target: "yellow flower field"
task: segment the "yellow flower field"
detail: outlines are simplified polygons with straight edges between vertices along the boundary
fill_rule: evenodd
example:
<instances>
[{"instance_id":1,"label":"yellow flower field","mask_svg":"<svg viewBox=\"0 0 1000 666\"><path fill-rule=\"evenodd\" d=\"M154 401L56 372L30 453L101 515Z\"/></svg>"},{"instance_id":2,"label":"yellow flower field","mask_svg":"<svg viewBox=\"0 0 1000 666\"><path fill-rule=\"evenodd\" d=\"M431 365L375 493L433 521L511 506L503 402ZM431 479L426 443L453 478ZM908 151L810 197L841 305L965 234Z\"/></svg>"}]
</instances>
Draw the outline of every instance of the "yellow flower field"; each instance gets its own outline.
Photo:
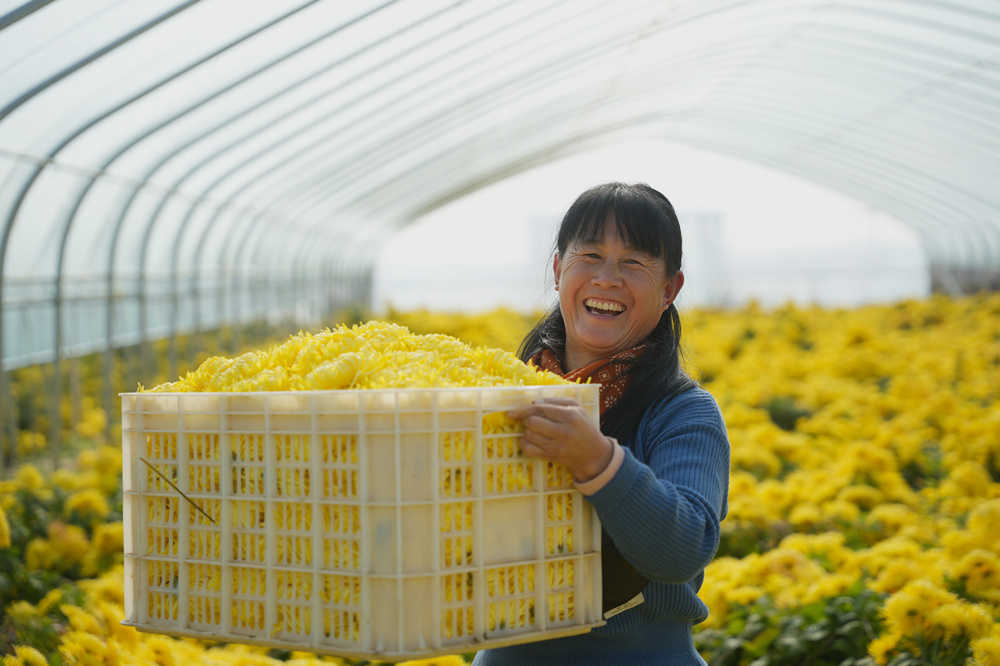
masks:
<instances>
[{"instance_id":1,"label":"yellow flower field","mask_svg":"<svg viewBox=\"0 0 1000 666\"><path fill-rule=\"evenodd\" d=\"M682 313L687 368L720 401L732 443L730 506L717 559L709 566L701 595L713 613L696 631L696 643L709 664L891 664L1000 664L1000 378L1000 294L954 299L941 297L847 310L787 306L769 311L753 306L731 311L696 310ZM349 660L231 645L223 646L140 633L118 624L123 615L120 450L96 444L78 455L72 468L47 475L28 464L0 484L0 600L4 605L0 631L5 665L80 664L351 664ZM481 315L389 313L416 334L445 333L478 345L515 347L532 317L500 311ZM458 655L412 663L452 665L467 661ZM99 419L86 409L88 424L77 430L101 430Z\"/></svg>"}]
</instances>

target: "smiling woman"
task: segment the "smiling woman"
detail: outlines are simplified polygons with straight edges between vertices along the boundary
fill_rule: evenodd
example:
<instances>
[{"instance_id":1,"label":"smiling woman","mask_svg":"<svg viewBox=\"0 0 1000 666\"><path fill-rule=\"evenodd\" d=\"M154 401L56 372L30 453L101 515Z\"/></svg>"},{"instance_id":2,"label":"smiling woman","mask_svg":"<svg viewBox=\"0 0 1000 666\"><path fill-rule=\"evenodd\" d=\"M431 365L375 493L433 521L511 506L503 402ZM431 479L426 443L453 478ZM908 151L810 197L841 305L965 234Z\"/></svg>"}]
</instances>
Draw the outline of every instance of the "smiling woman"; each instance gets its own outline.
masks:
<instances>
[{"instance_id":1,"label":"smiling woman","mask_svg":"<svg viewBox=\"0 0 1000 666\"><path fill-rule=\"evenodd\" d=\"M554 259L555 289L560 292L559 307L566 329L567 339L565 364L566 370L574 370L600 358L606 358L633 347L650 335L683 286L684 277L679 268L681 239L676 216L668 200L648 186L636 186L636 190L645 192L654 200L662 197L662 224L675 233L670 245L676 258L669 266L665 256L670 250L642 236L637 211L621 205L621 220L612 209L600 227L597 219L585 220L577 230L566 228L560 235L559 250ZM576 204L591 207L614 194L613 186L592 190L594 203L580 202ZM563 236L570 236L574 239L568 242Z\"/></svg>"},{"instance_id":2,"label":"smiling woman","mask_svg":"<svg viewBox=\"0 0 1000 666\"><path fill-rule=\"evenodd\" d=\"M600 382L600 428L571 400L541 400L508 413L523 423L522 450L526 456L562 463L571 471L576 486L597 511L602 523L602 587L605 624L584 635L479 652L475 664L705 664L693 647L692 626L707 619L709 609L697 597L706 566L714 556L727 506L729 447L725 426L715 400L682 371L679 362L680 319L674 301L683 285L681 234L674 208L664 195L645 184L608 183L587 190L570 206L559 228L553 270L560 301L521 343L521 358L569 379Z\"/></svg>"}]
</instances>

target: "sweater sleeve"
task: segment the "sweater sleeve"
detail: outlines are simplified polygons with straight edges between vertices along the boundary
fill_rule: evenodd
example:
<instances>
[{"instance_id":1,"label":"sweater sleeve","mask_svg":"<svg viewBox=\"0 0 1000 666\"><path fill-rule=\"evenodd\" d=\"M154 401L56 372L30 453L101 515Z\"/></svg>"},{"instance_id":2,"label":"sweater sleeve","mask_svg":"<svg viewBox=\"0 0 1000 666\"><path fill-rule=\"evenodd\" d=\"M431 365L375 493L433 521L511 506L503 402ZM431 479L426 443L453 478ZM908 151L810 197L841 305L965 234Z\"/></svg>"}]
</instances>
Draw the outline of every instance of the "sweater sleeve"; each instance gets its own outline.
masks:
<instances>
[{"instance_id":1,"label":"sweater sleeve","mask_svg":"<svg viewBox=\"0 0 1000 666\"><path fill-rule=\"evenodd\" d=\"M602 489L587 498L596 509L603 525L624 557L647 578L665 583L683 583L696 577L713 558L719 543L720 524L727 511L729 467L729 444L721 414L713 398L704 389L694 388L666 403L653 407L643 419L618 472Z\"/></svg>"}]
</instances>

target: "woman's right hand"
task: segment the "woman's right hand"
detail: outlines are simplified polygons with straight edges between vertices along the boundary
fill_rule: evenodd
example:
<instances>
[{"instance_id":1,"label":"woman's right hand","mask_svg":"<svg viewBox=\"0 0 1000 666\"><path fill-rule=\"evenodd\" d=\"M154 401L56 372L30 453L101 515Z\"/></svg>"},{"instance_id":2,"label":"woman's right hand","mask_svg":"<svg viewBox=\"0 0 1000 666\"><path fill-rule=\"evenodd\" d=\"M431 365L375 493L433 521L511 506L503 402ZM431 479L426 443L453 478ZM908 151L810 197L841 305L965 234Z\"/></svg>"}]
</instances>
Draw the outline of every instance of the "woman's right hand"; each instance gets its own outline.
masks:
<instances>
[{"instance_id":1,"label":"woman's right hand","mask_svg":"<svg viewBox=\"0 0 1000 666\"><path fill-rule=\"evenodd\" d=\"M577 482L589 481L604 471L611 462L614 446L611 440L603 434L584 408L576 400L565 398L545 398L507 412L507 416L522 422L524 431L521 448L526 456L563 464L568 468Z\"/></svg>"}]
</instances>

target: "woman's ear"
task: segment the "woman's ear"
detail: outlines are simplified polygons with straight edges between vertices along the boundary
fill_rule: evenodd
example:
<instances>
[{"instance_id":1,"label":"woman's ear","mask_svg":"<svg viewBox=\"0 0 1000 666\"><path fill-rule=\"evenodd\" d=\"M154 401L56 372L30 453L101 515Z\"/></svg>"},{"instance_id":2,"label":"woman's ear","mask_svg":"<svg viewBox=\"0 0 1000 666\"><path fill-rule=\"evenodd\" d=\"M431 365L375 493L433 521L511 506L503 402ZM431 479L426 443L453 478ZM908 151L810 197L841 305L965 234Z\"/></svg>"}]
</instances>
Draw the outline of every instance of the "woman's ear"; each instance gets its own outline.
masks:
<instances>
[{"instance_id":1,"label":"woman's ear","mask_svg":"<svg viewBox=\"0 0 1000 666\"><path fill-rule=\"evenodd\" d=\"M554 276L555 290L558 291L559 287L560 273L560 269L559 254L555 252L553 262L553 270Z\"/></svg>"},{"instance_id":2,"label":"woman's ear","mask_svg":"<svg viewBox=\"0 0 1000 666\"><path fill-rule=\"evenodd\" d=\"M668 279L664 292L663 309L666 310L675 300L684 284L684 274L679 270L672 278Z\"/></svg>"}]
</instances>

